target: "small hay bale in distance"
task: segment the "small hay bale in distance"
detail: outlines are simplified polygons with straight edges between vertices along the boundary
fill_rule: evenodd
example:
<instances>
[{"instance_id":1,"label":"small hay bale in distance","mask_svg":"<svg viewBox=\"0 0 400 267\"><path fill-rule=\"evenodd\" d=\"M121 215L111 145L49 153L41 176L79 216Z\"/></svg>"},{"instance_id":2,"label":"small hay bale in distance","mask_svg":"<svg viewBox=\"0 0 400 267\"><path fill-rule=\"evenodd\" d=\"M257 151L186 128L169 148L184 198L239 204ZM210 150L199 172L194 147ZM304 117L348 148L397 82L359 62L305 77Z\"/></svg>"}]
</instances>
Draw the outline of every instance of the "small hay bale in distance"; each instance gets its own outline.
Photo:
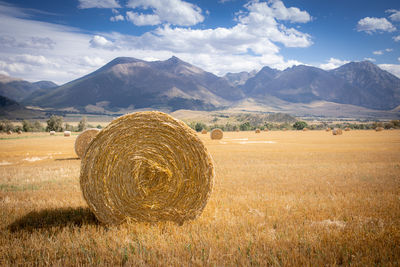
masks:
<instances>
[{"instance_id":1,"label":"small hay bale in distance","mask_svg":"<svg viewBox=\"0 0 400 267\"><path fill-rule=\"evenodd\" d=\"M19 131L17 132L19 135L23 133L22 132L21 130L17 130Z\"/></svg>"},{"instance_id":2,"label":"small hay bale in distance","mask_svg":"<svg viewBox=\"0 0 400 267\"><path fill-rule=\"evenodd\" d=\"M201 133L203 134L207 134L207 130L206 129L202 129Z\"/></svg>"},{"instance_id":3,"label":"small hay bale in distance","mask_svg":"<svg viewBox=\"0 0 400 267\"><path fill-rule=\"evenodd\" d=\"M223 138L223 131L221 129L217 128L215 129L213 129L210 134L211 139L214 140L219 140Z\"/></svg>"},{"instance_id":4,"label":"small hay bale in distance","mask_svg":"<svg viewBox=\"0 0 400 267\"><path fill-rule=\"evenodd\" d=\"M255 131L255 133L260 133L261 132L260 129L257 128Z\"/></svg>"},{"instance_id":5,"label":"small hay bale in distance","mask_svg":"<svg viewBox=\"0 0 400 267\"><path fill-rule=\"evenodd\" d=\"M385 129L382 127L376 127L376 129L374 130L379 131L383 131Z\"/></svg>"},{"instance_id":6,"label":"small hay bale in distance","mask_svg":"<svg viewBox=\"0 0 400 267\"><path fill-rule=\"evenodd\" d=\"M327 127L326 129L326 133L327 132L331 131L331 128Z\"/></svg>"},{"instance_id":7,"label":"small hay bale in distance","mask_svg":"<svg viewBox=\"0 0 400 267\"><path fill-rule=\"evenodd\" d=\"M6 134L11 135L12 133L12 131L10 130L6 132L8 133Z\"/></svg>"},{"instance_id":8,"label":"small hay bale in distance","mask_svg":"<svg viewBox=\"0 0 400 267\"><path fill-rule=\"evenodd\" d=\"M348 131L350 131L350 129L351 128L347 127L343 130Z\"/></svg>"},{"instance_id":9,"label":"small hay bale in distance","mask_svg":"<svg viewBox=\"0 0 400 267\"><path fill-rule=\"evenodd\" d=\"M182 122L164 113L152 111L127 114L116 119L98 133L92 141L81 162L80 185L85 199L90 209L100 221L106 224L117 224L127 221L146 222L173 221L181 225L184 221L196 218L204 209L212 191L215 173L212 159L206 148L195 131Z\"/></svg>"},{"instance_id":10,"label":"small hay bale in distance","mask_svg":"<svg viewBox=\"0 0 400 267\"><path fill-rule=\"evenodd\" d=\"M50 135L55 135L55 131L50 131Z\"/></svg>"},{"instance_id":11,"label":"small hay bale in distance","mask_svg":"<svg viewBox=\"0 0 400 267\"><path fill-rule=\"evenodd\" d=\"M81 158L85 155L86 151L90 144L90 143L94 138L100 131L99 129L95 128L89 128L91 129L87 129L80 134L78 136L75 141L75 147L74 145L75 151L75 152L79 158Z\"/></svg>"},{"instance_id":12,"label":"small hay bale in distance","mask_svg":"<svg viewBox=\"0 0 400 267\"><path fill-rule=\"evenodd\" d=\"M64 131L64 137L68 137L71 136L71 131Z\"/></svg>"},{"instance_id":13,"label":"small hay bale in distance","mask_svg":"<svg viewBox=\"0 0 400 267\"><path fill-rule=\"evenodd\" d=\"M304 129L303 127L303 131L308 131L309 129L305 127Z\"/></svg>"},{"instance_id":14,"label":"small hay bale in distance","mask_svg":"<svg viewBox=\"0 0 400 267\"><path fill-rule=\"evenodd\" d=\"M332 130L332 134L335 135L342 135L342 129L338 128L336 128Z\"/></svg>"},{"instance_id":15,"label":"small hay bale in distance","mask_svg":"<svg viewBox=\"0 0 400 267\"><path fill-rule=\"evenodd\" d=\"M267 128L265 128L264 131L267 132L270 130Z\"/></svg>"},{"instance_id":16,"label":"small hay bale in distance","mask_svg":"<svg viewBox=\"0 0 400 267\"><path fill-rule=\"evenodd\" d=\"M283 128L283 131L287 131L288 129L287 128Z\"/></svg>"}]
</instances>

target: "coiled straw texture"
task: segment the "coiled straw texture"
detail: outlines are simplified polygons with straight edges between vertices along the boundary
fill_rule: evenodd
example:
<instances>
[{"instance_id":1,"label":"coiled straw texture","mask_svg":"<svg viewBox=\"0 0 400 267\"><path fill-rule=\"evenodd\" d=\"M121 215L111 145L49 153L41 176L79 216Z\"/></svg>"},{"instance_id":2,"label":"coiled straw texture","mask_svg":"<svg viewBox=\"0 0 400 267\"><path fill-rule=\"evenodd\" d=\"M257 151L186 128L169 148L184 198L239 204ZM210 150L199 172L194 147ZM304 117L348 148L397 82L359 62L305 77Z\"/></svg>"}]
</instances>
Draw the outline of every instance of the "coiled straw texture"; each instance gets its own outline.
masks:
<instances>
[{"instance_id":1,"label":"coiled straw texture","mask_svg":"<svg viewBox=\"0 0 400 267\"><path fill-rule=\"evenodd\" d=\"M215 140L219 140L223 138L223 131L221 129L217 128L215 129L213 129L210 134L211 139Z\"/></svg>"},{"instance_id":2,"label":"coiled straw texture","mask_svg":"<svg viewBox=\"0 0 400 267\"><path fill-rule=\"evenodd\" d=\"M88 148L90 143L94 138L100 131L99 129L95 128L91 128L84 131L80 134L78 136L75 141L75 152L79 158L82 158L86 152L87 148Z\"/></svg>"},{"instance_id":3,"label":"coiled straw texture","mask_svg":"<svg viewBox=\"0 0 400 267\"><path fill-rule=\"evenodd\" d=\"M181 225L185 220L194 219L202 212L211 194L215 175L212 159L202 141L198 138L196 133L185 124L164 113L158 112L138 112L120 117L113 121L97 135L91 143L81 163L80 183L83 195L94 214L102 222L108 224L118 224L127 220L148 222L173 221Z\"/></svg>"}]
</instances>

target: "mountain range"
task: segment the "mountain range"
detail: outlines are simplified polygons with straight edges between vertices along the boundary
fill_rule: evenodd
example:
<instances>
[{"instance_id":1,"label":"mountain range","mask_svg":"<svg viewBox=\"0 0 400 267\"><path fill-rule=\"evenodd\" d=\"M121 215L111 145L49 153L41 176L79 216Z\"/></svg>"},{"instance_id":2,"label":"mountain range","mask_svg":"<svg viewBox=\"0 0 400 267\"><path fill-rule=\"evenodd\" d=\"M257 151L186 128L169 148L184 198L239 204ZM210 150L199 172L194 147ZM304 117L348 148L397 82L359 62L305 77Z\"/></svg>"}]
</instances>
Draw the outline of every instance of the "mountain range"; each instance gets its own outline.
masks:
<instances>
[{"instance_id":1,"label":"mountain range","mask_svg":"<svg viewBox=\"0 0 400 267\"><path fill-rule=\"evenodd\" d=\"M257 72L228 73L222 78L174 57L164 61L147 61L126 57L119 57L90 74L60 86L50 82L31 83L0 75L0 94L28 106L37 106L49 109L67 109L79 112L115 112L119 110L153 108L173 111L178 109L205 110L227 109L245 102L260 105L298 105L302 103L309 105L318 102L341 104L359 107L370 110L394 110L400 105L400 79L368 61L348 63L338 68L328 71L305 65L293 66L282 71L266 67Z\"/></svg>"}]
</instances>

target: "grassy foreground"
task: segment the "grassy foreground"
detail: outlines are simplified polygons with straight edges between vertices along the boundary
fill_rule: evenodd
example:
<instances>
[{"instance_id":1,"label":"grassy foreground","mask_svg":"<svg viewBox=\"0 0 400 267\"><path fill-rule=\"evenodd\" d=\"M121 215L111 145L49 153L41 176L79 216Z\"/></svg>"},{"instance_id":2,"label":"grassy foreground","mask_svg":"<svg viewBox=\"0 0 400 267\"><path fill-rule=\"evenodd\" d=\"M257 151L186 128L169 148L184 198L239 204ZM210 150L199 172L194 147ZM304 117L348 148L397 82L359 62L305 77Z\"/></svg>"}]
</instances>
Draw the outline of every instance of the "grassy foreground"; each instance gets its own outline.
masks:
<instances>
[{"instance_id":1,"label":"grassy foreground","mask_svg":"<svg viewBox=\"0 0 400 267\"><path fill-rule=\"evenodd\" d=\"M208 135L199 135L205 142L215 161L217 175L213 194L202 215L198 218L181 226L170 223L147 224L141 223L128 223L118 226L105 226L97 222L82 198L79 185L80 160L76 158L73 148L76 137L48 136L41 138L27 138L0 140L0 265L97 265L218 266L253 265L257 266L320 265L400 266L400 130L378 132L372 131L356 131L344 132L342 136L334 136L329 132L322 131L294 132L250 132L226 133L222 141L211 141Z\"/></svg>"}]
</instances>

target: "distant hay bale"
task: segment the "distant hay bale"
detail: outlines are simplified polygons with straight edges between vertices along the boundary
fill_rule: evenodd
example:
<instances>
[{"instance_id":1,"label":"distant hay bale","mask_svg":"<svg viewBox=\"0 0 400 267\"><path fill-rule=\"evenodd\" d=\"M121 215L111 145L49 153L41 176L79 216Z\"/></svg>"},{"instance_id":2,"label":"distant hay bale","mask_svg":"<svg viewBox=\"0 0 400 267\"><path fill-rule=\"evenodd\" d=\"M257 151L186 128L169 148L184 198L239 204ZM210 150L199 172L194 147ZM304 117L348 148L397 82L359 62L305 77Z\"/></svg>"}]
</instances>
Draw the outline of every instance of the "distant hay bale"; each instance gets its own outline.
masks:
<instances>
[{"instance_id":1,"label":"distant hay bale","mask_svg":"<svg viewBox=\"0 0 400 267\"><path fill-rule=\"evenodd\" d=\"M22 134L22 131L21 130L17 130L19 131L16 133L21 134Z\"/></svg>"},{"instance_id":2,"label":"distant hay bale","mask_svg":"<svg viewBox=\"0 0 400 267\"><path fill-rule=\"evenodd\" d=\"M287 131L288 129L287 128L283 128L283 131Z\"/></svg>"},{"instance_id":3,"label":"distant hay bale","mask_svg":"<svg viewBox=\"0 0 400 267\"><path fill-rule=\"evenodd\" d=\"M12 133L12 131L10 130L6 132L8 133L6 134L11 135Z\"/></svg>"},{"instance_id":4,"label":"distant hay bale","mask_svg":"<svg viewBox=\"0 0 400 267\"><path fill-rule=\"evenodd\" d=\"M67 137L71 136L71 131L64 131L64 136Z\"/></svg>"},{"instance_id":5,"label":"distant hay bale","mask_svg":"<svg viewBox=\"0 0 400 267\"><path fill-rule=\"evenodd\" d=\"M331 128L327 127L326 130L327 132L331 131Z\"/></svg>"},{"instance_id":6,"label":"distant hay bale","mask_svg":"<svg viewBox=\"0 0 400 267\"><path fill-rule=\"evenodd\" d=\"M335 135L342 135L342 129L338 128L336 128L332 130L332 134Z\"/></svg>"},{"instance_id":7,"label":"distant hay bale","mask_svg":"<svg viewBox=\"0 0 400 267\"><path fill-rule=\"evenodd\" d=\"M350 129L351 128L347 127L343 130L348 131L350 131Z\"/></svg>"},{"instance_id":8,"label":"distant hay bale","mask_svg":"<svg viewBox=\"0 0 400 267\"><path fill-rule=\"evenodd\" d=\"M207 134L207 130L206 129L202 129L201 133L203 134Z\"/></svg>"},{"instance_id":9,"label":"distant hay bale","mask_svg":"<svg viewBox=\"0 0 400 267\"><path fill-rule=\"evenodd\" d=\"M50 135L55 135L55 131L50 131Z\"/></svg>"},{"instance_id":10,"label":"distant hay bale","mask_svg":"<svg viewBox=\"0 0 400 267\"><path fill-rule=\"evenodd\" d=\"M303 131L308 131L309 129L305 127L304 129L303 127Z\"/></svg>"},{"instance_id":11,"label":"distant hay bale","mask_svg":"<svg viewBox=\"0 0 400 267\"><path fill-rule=\"evenodd\" d=\"M264 131L267 132L270 130L267 128L266 127Z\"/></svg>"},{"instance_id":12,"label":"distant hay bale","mask_svg":"<svg viewBox=\"0 0 400 267\"><path fill-rule=\"evenodd\" d=\"M236 132L240 132L240 130L238 129L236 129Z\"/></svg>"},{"instance_id":13,"label":"distant hay bale","mask_svg":"<svg viewBox=\"0 0 400 267\"><path fill-rule=\"evenodd\" d=\"M376 127L376 129L374 130L379 131L383 131L385 129L382 127Z\"/></svg>"},{"instance_id":14,"label":"distant hay bale","mask_svg":"<svg viewBox=\"0 0 400 267\"><path fill-rule=\"evenodd\" d=\"M223 138L223 131L221 129L217 128L215 129L213 129L210 134L211 139L214 140L219 140Z\"/></svg>"},{"instance_id":15,"label":"distant hay bale","mask_svg":"<svg viewBox=\"0 0 400 267\"><path fill-rule=\"evenodd\" d=\"M79 158L81 158L85 155L86 151L90 144L90 143L94 138L100 131L99 129L95 128L91 128L84 131L80 134L78 136L75 141L75 152Z\"/></svg>"},{"instance_id":16,"label":"distant hay bale","mask_svg":"<svg viewBox=\"0 0 400 267\"><path fill-rule=\"evenodd\" d=\"M255 131L255 133L260 133L261 132L260 129L257 128Z\"/></svg>"},{"instance_id":17,"label":"distant hay bale","mask_svg":"<svg viewBox=\"0 0 400 267\"><path fill-rule=\"evenodd\" d=\"M126 221L149 222L172 221L182 225L185 220L193 219L200 215L208 200L212 190L215 175L212 159L206 148L195 132L184 123L164 113L154 112L139 112L122 116L113 121L94 137L81 162L80 183L83 195L90 209L100 221L106 224L117 224Z\"/></svg>"}]
</instances>

